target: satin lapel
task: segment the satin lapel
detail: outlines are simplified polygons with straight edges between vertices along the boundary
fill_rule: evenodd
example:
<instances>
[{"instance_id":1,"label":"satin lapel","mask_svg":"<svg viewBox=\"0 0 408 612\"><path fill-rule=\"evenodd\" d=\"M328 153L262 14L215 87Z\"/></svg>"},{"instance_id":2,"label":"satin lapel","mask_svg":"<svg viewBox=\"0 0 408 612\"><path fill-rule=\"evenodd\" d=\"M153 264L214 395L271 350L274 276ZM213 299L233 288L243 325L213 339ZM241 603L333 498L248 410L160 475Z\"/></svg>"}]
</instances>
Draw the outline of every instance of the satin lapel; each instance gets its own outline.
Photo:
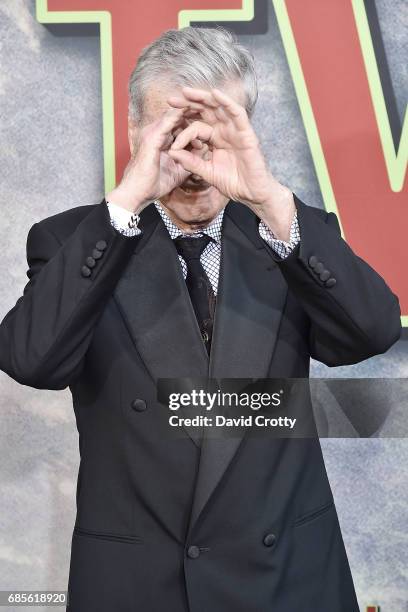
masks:
<instances>
[{"instance_id":1,"label":"satin lapel","mask_svg":"<svg viewBox=\"0 0 408 612\"><path fill-rule=\"evenodd\" d=\"M222 235L222 253L219 286L209 369L209 376L216 379L229 378L263 378L267 377L287 294L287 285L277 265L264 247L264 243L259 235L257 218L242 204L230 202L225 211ZM215 438L210 430L205 430L202 444L200 464L190 520L191 529L194 525L226 471L239 447L246 432L244 428L240 434L234 432L234 437Z\"/></svg>"},{"instance_id":2,"label":"satin lapel","mask_svg":"<svg viewBox=\"0 0 408 612\"><path fill-rule=\"evenodd\" d=\"M177 252L155 206L151 204L142 213L140 226L144 233L115 289L114 295L136 348L152 378L156 383L158 378L198 378L207 376L208 368L208 358L182 273ZM200 444L200 432L193 428L186 427L186 431L196 443Z\"/></svg>"}]
</instances>

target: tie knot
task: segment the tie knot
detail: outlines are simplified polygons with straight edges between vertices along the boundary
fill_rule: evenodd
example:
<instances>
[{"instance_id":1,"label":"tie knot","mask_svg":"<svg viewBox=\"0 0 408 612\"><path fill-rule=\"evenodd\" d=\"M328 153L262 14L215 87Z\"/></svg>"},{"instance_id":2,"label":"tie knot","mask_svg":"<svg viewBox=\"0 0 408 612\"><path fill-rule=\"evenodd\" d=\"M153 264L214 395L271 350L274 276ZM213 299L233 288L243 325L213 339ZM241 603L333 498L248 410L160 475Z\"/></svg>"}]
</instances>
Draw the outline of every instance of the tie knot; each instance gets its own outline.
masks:
<instances>
[{"instance_id":1,"label":"tie knot","mask_svg":"<svg viewBox=\"0 0 408 612\"><path fill-rule=\"evenodd\" d=\"M200 257L205 248L211 240L210 236L204 234L199 237L179 237L174 240L175 245L178 252L183 258L187 261L194 259L200 259Z\"/></svg>"}]
</instances>

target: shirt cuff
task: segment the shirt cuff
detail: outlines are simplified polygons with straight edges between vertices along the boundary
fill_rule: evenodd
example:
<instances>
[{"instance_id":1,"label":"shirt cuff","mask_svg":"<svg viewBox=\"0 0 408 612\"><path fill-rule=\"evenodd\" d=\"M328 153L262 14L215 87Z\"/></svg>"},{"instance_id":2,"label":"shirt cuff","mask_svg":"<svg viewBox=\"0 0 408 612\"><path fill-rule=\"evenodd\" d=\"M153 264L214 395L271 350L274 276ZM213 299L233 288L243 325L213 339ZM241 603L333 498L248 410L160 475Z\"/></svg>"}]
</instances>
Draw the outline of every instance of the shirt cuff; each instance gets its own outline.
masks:
<instances>
[{"instance_id":1,"label":"shirt cuff","mask_svg":"<svg viewBox=\"0 0 408 612\"><path fill-rule=\"evenodd\" d=\"M107 202L106 201L110 216L110 220L113 227L122 234L129 237L136 236L141 234L141 230L137 227L130 227L134 222L135 214L111 202Z\"/></svg>"},{"instance_id":2,"label":"shirt cuff","mask_svg":"<svg viewBox=\"0 0 408 612\"><path fill-rule=\"evenodd\" d=\"M300 230L297 215L297 211L295 211L290 230L290 237L288 242L276 238L271 229L261 220L259 224L259 232L262 239L266 241L269 246L283 259L289 255L300 241Z\"/></svg>"}]
</instances>

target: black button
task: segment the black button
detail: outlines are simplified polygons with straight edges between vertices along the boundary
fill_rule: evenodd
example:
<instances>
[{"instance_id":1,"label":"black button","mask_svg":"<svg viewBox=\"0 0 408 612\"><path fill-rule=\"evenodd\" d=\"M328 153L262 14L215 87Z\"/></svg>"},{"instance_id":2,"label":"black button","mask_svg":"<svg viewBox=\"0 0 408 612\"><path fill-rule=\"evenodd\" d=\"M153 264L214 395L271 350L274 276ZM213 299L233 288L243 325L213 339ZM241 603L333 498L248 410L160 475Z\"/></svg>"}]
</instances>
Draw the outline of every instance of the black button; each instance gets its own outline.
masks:
<instances>
[{"instance_id":1,"label":"black button","mask_svg":"<svg viewBox=\"0 0 408 612\"><path fill-rule=\"evenodd\" d=\"M337 282L335 278L333 277L329 278L325 283L326 287L330 288L334 286L336 283Z\"/></svg>"},{"instance_id":2,"label":"black button","mask_svg":"<svg viewBox=\"0 0 408 612\"><path fill-rule=\"evenodd\" d=\"M311 255L313 256L310 256L308 262L309 262L309 266L313 268L317 265L318 261L317 257L315 255Z\"/></svg>"},{"instance_id":3,"label":"black button","mask_svg":"<svg viewBox=\"0 0 408 612\"><path fill-rule=\"evenodd\" d=\"M322 262L319 262L315 265L314 270L317 274L321 274L325 269L324 266Z\"/></svg>"},{"instance_id":4,"label":"black button","mask_svg":"<svg viewBox=\"0 0 408 612\"><path fill-rule=\"evenodd\" d=\"M331 272L326 269L324 269L319 275L321 280L324 281L328 280L328 277L329 279Z\"/></svg>"},{"instance_id":5,"label":"black button","mask_svg":"<svg viewBox=\"0 0 408 612\"><path fill-rule=\"evenodd\" d=\"M92 252L92 257L96 260L100 259L102 257L103 253L103 252L97 249L94 249Z\"/></svg>"},{"instance_id":6,"label":"black button","mask_svg":"<svg viewBox=\"0 0 408 612\"><path fill-rule=\"evenodd\" d=\"M107 248L107 244L106 241L102 240L99 240L95 245L98 250L103 251Z\"/></svg>"},{"instance_id":7,"label":"black button","mask_svg":"<svg viewBox=\"0 0 408 612\"><path fill-rule=\"evenodd\" d=\"M93 268L96 264L96 262L94 258L92 257L87 257L86 259L86 263L89 268Z\"/></svg>"},{"instance_id":8,"label":"black button","mask_svg":"<svg viewBox=\"0 0 408 612\"><path fill-rule=\"evenodd\" d=\"M200 555L200 550L198 546L193 545L189 547L187 551L187 556L192 559L195 559L199 557Z\"/></svg>"},{"instance_id":9,"label":"black button","mask_svg":"<svg viewBox=\"0 0 408 612\"><path fill-rule=\"evenodd\" d=\"M276 536L273 533L269 533L264 536L263 542L265 546L269 547L273 546L276 540Z\"/></svg>"},{"instance_id":10,"label":"black button","mask_svg":"<svg viewBox=\"0 0 408 612\"><path fill-rule=\"evenodd\" d=\"M131 401L131 407L136 411L138 412L142 412L146 410L147 406L145 401L142 399L135 399Z\"/></svg>"},{"instance_id":11,"label":"black button","mask_svg":"<svg viewBox=\"0 0 408 612\"><path fill-rule=\"evenodd\" d=\"M91 274L91 269L87 266L84 265L81 269L81 273L83 277L89 277Z\"/></svg>"}]
</instances>

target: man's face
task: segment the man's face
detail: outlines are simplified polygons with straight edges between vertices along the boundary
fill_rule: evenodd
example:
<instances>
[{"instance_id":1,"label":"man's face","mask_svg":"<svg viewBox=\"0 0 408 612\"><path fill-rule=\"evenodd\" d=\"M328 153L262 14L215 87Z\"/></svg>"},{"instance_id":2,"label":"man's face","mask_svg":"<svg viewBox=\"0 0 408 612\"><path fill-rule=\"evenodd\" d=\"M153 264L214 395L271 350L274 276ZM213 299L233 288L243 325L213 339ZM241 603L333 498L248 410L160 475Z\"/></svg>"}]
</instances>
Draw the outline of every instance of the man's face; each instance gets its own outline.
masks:
<instances>
[{"instance_id":1,"label":"man's face","mask_svg":"<svg viewBox=\"0 0 408 612\"><path fill-rule=\"evenodd\" d=\"M204 227L210 223L227 203L228 199L214 187L203 182L199 176L190 175L182 184L164 196L160 200L172 220L182 229L186 230ZM129 137L137 140L137 133L140 128L157 120L167 110L172 107L166 101L172 95L182 96L182 90L177 86L159 84L150 87L146 92L143 115L139 123L129 121ZM230 82L220 88L243 106L245 102L245 95L241 82ZM196 117L185 118L183 127L200 118L197 114ZM206 150L205 159L209 159L211 155L211 150Z\"/></svg>"}]
</instances>

